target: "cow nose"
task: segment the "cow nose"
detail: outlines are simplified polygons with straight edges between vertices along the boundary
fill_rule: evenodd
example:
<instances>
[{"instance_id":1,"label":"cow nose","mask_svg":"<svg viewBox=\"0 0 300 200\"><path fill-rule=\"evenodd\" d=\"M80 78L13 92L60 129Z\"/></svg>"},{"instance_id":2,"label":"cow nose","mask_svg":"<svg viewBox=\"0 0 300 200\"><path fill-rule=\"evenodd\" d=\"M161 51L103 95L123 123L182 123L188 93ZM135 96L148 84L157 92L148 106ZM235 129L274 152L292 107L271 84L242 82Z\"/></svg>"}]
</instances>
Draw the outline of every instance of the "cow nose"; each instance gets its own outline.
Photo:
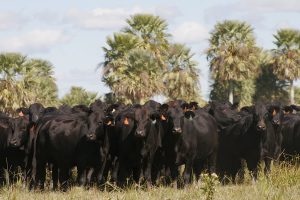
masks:
<instances>
[{"instance_id":1,"label":"cow nose","mask_svg":"<svg viewBox=\"0 0 300 200\"><path fill-rule=\"evenodd\" d=\"M265 130L266 129L265 125L259 125L256 127L260 130Z\"/></svg>"},{"instance_id":2,"label":"cow nose","mask_svg":"<svg viewBox=\"0 0 300 200\"><path fill-rule=\"evenodd\" d=\"M144 137L145 136L144 131L140 130L137 130L136 133L137 136Z\"/></svg>"},{"instance_id":3,"label":"cow nose","mask_svg":"<svg viewBox=\"0 0 300 200\"><path fill-rule=\"evenodd\" d=\"M17 146L17 140L16 139L12 139L10 142L10 146L15 147Z\"/></svg>"},{"instance_id":4,"label":"cow nose","mask_svg":"<svg viewBox=\"0 0 300 200\"><path fill-rule=\"evenodd\" d=\"M95 134L88 134L87 137L89 140L95 140L96 139Z\"/></svg>"},{"instance_id":5,"label":"cow nose","mask_svg":"<svg viewBox=\"0 0 300 200\"><path fill-rule=\"evenodd\" d=\"M279 123L280 125L279 120L273 120L273 124L275 125L279 125Z\"/></svg>"},{"instance_id":6,"label":"cow nose","mask_svg":"<svg viewBox=\"0 0 300 200\"><path fill-rule=\"evenodd\" d=\"M179 127L176 127L176 129L175 127L173 131L176 133L181 133L182 131L183 130Z\"/></svg>"}]
</instances>

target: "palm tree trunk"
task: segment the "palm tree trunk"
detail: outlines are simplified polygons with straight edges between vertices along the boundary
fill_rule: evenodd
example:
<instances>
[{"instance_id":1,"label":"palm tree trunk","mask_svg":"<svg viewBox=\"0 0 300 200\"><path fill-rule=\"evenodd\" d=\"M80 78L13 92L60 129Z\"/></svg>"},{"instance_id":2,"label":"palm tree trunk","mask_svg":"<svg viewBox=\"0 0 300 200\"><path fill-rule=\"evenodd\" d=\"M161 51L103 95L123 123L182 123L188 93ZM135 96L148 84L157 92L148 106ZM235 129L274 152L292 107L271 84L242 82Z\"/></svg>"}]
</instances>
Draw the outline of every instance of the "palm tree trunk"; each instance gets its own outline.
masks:
<instances>
[{"instance_id":1,"label":"palm tree trunk","mask_svg":"<svg viewBox=\"0 0 300 200\"><path fill-rule=\"evenodd\" d=\"M290 103L293 104L295 103L294 98L294 84L293 80L290 80Z\"/></svg>"},{"instance_id":2,"label":"palm tree trunk","mask_svg":"<svg viewBox=\"0 0 300 200\"><path fill-rule=\"evenodd\" d=\"M233 83L230 79L229 84L229 102L232 103L233 103Z\"/></svg>"}]
</instances>

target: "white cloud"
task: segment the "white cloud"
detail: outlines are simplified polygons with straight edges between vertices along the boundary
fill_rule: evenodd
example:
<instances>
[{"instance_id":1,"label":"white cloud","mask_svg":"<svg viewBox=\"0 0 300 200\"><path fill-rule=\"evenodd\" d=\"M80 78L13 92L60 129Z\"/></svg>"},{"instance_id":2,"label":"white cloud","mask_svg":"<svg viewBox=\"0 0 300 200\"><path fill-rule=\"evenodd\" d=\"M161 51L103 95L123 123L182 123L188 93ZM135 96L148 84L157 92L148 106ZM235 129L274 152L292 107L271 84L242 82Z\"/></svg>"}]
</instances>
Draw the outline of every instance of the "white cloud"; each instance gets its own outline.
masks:
<instances>
[{"instance_id":1,"label":"white cloud","mask_svg":"<svg viewBox=\"0 0 300 200\"><path fill-rule=\"evenodd\" d=\"M162 5L164 6L159 6L155 7L155 14L169 21L171 21L175 19L177 17L182 15L183 14L179 11L178 7L174 6L170 6Z\"/></svg>"},{"instance_id":2,"label":"white cloud","mask_svg":"<svg viewBox=\"0 0 300 200\"><path fill-rule=\"evenodd\" d=\"M240 19L245 20L257 25L264 26L262 22L265 18L266 15L271 14L281 13L282 14L287 13L285 14L295 13L299 14L300 10L300 0L288 0L284 1L280 0L240 0L233 3L221 4L208 8L205 13L205 17L206 21L214 23L217 21L227 19Z\"/></svg>"},{"instance_id":3,"label":"white cloud","mask_svg":"<svg viewBox=\"0 0 300 200\"><path fill-rule=\"evenodd\" d=\"M67 42L69 39L62 30L41 30L37 29L22 35L4 38L0 38L0 49L3 51L19 51L28 53L28 52L32 53L33 52L47 51L53 46L60 43Z\"/></svg>"},{"instance_id":4,"label":"white cloud","mask_svg":"<svg viewBox=\"0 0 300 200\"><path fill-rule=\"evenodd\" d=\"M68 12L66 18L66 20L71 21L69 22L74 23L78 26L82 28L88 29L92 29L109 30L113 29L120 28L125 24L125 19L131 15L133 14L142 12L141 8L136 7L129 10L128 9L120 8L111 9L107 8L97 8L90 11L81 11L77 9L73 9Z\"/></svg>"},{"instance_id":5,"label":"white cloud","mask_svg":"<svg viewBox=\"0 0 300 200\"><path fill-rule=\"evenodd\" d=\"M185 22L178 26L173 32L173 34L175 42L177 42L189 44L194 44L203 42L203 41L209 37L207 28L200 24L200 23L195 22L191 21L193 22Z\"/></svg>"},{"instance_id":6,"label":"white cloud","mask_svg":"<svg viewBox=\"0 0 300 200\"><path fill-rule=\"evenodd\" d=\"M180 15L180 12L176 6L159 6L148 8L143 8L135 6L130 9L126 8L96 8L92 10L88 11L84 11L77 9L73 9L69 10L65 17L66 21L77 26L81 28L88 29L110 30L119 29L123 27L126 23L126 19L130 16L139 13L151 13L155 15L158 15L167 20L172 20L176 17Z\"/></svg>"},{"instance_id":7,"label":"white cloud","mask_svg":"<svg viewBox=\"0 0 300 200\"><path fill-rule=\"evenodd\" d=\"M0 12L0 30L6 30L14 28L19 28L27 22L27 18L20 14L17 14L13 12Z\"/></svg>"}]
</instances>

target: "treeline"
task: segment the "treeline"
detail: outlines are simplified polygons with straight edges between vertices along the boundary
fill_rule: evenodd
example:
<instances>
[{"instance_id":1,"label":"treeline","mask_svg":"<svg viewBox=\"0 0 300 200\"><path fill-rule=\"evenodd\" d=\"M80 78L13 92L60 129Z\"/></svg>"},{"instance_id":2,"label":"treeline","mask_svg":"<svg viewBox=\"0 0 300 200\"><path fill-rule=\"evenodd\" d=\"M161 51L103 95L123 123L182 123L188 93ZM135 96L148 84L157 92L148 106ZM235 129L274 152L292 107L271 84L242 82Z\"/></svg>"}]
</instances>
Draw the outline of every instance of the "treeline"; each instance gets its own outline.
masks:
<instances>
[{"instance_id":1,"label":"treeline","mask_svg":"<svg viewBox=\"0 0 300 200\"><path fill-rule=\"evenodd\" d=\"M0 56L0 111L7 113L14 113L17 108L23 107L27 107L31 104L37 102L41 103L46 106L56 106L62 104L75 105L79 103L87 105L96 100L97 94L85 91L83 88L77 87L72 87L69 93L59 100L58 95L58 90L55 78L54 77L53 65L49 62L45 60L28 58L28 57L19 53L2 53Z\"/></svg>"},{"instance_id":2,"label":"treeline","mask_svg":"<svg viewBox=\"0 0 300 200\"><path fill-rule=\"evenodd\" d=\"M103 49L105 53L104 71L103 80L110 89L118 96L118 100L128 103L143 103L155 95L165 95L169 100L178 99L189 101L201 99L199 81L199 68L189 47L182 44L173 43L171 35L168 31L168 25L166 21L157 16L146 14L136 14L126 20L127 25L118 32L107 38L107 44ZM217 23L210 33L209 48L205 51L209 62L210 74L213 80L211 87L210 99L215 100L229 99L230 102L239 101L241 106L248 105L257 100L268 101L278 99L286 103L294 103L294 81L300 77L300 56L299 52L300 42L300 34L298 30L288 29L281 29L276 32L273 39L276 49L270 50L265 50L257 45L253 28L245 22L232 20L226 20ZM296 88L297 97L299 89Z\"/></svg>"},{"instance_id":3,"label":"treeline","mask_svg":"<svg viewBox=\"0 0 300 200\"><path fill-rule=\"evenodd\" d=\"M127 25L120 30L107 38L106 44L103 48L104 54L104 60L101 64L103 82L111 89L111 93L106 94L101 98L109 103L118 101L124 103L143 103L157 95L165 96L167 100L182 99L186 101L196 101L204 104L201 94L199 81L200 75L200 65L195 60L191 49L184 44L174 43L168 28L168 23L160 17L149 14L136 14L126 20ZM281 29L274 33L273 42L276 48L271 50L266 50L257 45L253 28L244 21L226 20L216 24L210 33L209 46L205 51L207 56L212 80L210 98L212 100L222 100L227 99L231 102L240 102L240 106L250 105L257 100L266 101L279 100L285 103L296 103L300 101L300 89L294 86L294 81L300 77L300 34L298 30L290 29ZM27 106L34 102L39 102L46 106L54 106L65 103L70 105L83 104L88 105L97 98L97 94L88 92L79 87L72 87L70 93L59 100L58 96L57 87L53 72L53 67L50 62L39 59L31 59L19 53L1 53L0 58L0 109L9 112L23 106Z\"/></svg>"}]
</instances>

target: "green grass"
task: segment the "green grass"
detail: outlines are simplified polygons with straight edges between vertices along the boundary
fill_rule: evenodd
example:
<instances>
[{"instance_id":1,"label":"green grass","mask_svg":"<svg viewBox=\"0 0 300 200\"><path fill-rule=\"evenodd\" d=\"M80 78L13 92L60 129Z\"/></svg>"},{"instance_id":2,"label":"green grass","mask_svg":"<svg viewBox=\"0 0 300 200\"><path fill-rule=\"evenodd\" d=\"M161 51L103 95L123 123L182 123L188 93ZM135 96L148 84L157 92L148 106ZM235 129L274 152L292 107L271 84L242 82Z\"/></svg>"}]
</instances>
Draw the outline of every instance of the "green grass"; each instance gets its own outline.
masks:
<instances>
[{"instance_id":1,"label":"green grass","mask_svg":"<svg viewBox=\"0 0 300 200\"><path fill-rule=\"evenodd\" d=\"M213 199L228 200L236 199L238 200L247 199L251 200L270 199L291 199L300 200L300 168L285 162L273 167L271 173L267 179L261 172L257 181L254 183L249 175L245 175L245 182L242 184L231 184L223 186L209 178L205 177L200 181L189 186L184 189L178 189L170 187L157 187L149 189L144 189L132 186L131 188L124 190L116 188L112 191L99 191L98 189L94 188L87 190L77 187L73 187L66 192L53 192L47 189L42 192L30 192L22 187L22 183L19 182L12 186L3 187L0 191L0 199L22 199L26 200L33 199L52 200L61 199L122 199L137 200L160 199L194 199L207 199L205 191L209 190L213 192Z\"/></svg>"}]
</instances>

